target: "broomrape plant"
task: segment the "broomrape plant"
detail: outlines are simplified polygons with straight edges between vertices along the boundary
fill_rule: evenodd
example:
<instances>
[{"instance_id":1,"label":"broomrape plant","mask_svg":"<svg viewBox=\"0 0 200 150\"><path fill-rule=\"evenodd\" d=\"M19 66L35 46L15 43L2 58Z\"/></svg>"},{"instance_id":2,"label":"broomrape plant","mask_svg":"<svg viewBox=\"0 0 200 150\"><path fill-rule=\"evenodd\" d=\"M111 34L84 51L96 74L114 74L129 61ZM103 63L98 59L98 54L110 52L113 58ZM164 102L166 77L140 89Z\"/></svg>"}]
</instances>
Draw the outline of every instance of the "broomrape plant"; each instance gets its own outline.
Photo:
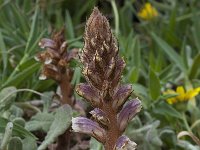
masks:
<instances>
[{"instance_id":1,"label":"broomrape plant","mask_svg":"<svg viewBox=\"0 0 200 150\"><path fill-rule=\"evenodd\" d=\"M141 107L141 103L139 99L133 99L125 103L129 97L132 91L131 85L121 85L120 82L122 72L125 66L125 62L119 55L119 50L116 39L111 32L108 20L101 14L97 8L94 9L87 22L85 31L84 40L84 44L83 51L81 55L81 61L83 65L83 70L82 72L87 82L85 83L79 84L76 88L77 93L90 103L94 109L90 112L92 116L92 120L84 117L77 117L72 119L72 128L74 132L86 133L92 136L104 145L105 150L112 150L129 149L134 150L136 147L136 143L130 140L127 136L123 135L129 121L140 111Z\"/></svg>"},{"instance_id":2,"label":"broomrape plant","mask_svg":"<svg viewBox=\"0 0 200 150\"><path fill-rule=\"evenodd\" d=\"M75 103L75 101L73 95L73 88L71 84L71 81L73 76L73 72L72 68L69 67L69 64L72 59L76 57L77 53L77 49L73 49L70 51L66 51L67 47L67 44L65 40L64 33L64 29L63 29L57 33L53 34L52 39L43 38L39 43L39 46L45 50L37 54L38 55L34 58L38 61L40 61L43 63L42 72L39 78L39 79L43 80L48 79L52 79L57 82L60 88L61 93L59 98L60 102L62 105L67 104L71 106L72 107L74 107ZM57 148L55 149L60 150L69 148L70 138L70 133L68 129L64 134L58 137Z\"/></svg>"},{"instance_id":3,"label":"broomrape plant","mask_svg":"<svg viewBox=\"0 0 200 150\"><path fill-rule=\"evenodd\" d=\"M70 106L74 106L73 89L70 83L73 76L73 71L69 66L70 61L74 58L76 57L78 51L75 49L66 52L67 44L64 37L64 30L63 28L60 32L53 34L52 39L43 38L39 43L39 46L45 50L37 54L35 58L37 61L41 61L43 63L42 72L39 78L39 79L43 80L48 79L52 79L57 82L60 87L61 93L61 95L60 100L62 104L69 104Z\"/></svg>"}]
</instances>

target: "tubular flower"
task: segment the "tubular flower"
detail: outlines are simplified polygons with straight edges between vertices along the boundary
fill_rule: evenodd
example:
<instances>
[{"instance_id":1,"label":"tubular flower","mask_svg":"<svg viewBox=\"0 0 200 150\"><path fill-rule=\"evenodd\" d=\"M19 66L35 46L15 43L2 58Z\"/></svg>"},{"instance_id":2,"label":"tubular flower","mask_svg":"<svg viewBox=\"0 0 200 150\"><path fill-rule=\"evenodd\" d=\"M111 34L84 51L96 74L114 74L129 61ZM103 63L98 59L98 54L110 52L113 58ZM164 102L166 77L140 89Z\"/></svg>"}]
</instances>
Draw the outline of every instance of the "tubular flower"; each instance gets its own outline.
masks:
<instances>
[{"instance_id":1,"label":"tubular flower","mask_svg":"<svg viewBox=\"0 0 200 150\"><path fill-rule=\"evenodd\" d=\"M132 141L127 137L123 135L122 136L118 138L115 149L118 150L135 150L137 145L136 143Z\"/></svg>"},{"instance_id":2,"label":"tubular flower","mask_svg":"<svg viewBox=\"0 0 200 150\"><path fill-rule=\"evenodd\" d=\"M186 90L182 87L184 86L178 86L176 89L176 91L170 89L164 92L165 96L167 94L173 94L178 95L167 99L167 102L170 104L174 104L180 102L185 102L189 100L198 95L200 91L200 87L193 89L189 89L191 90L185 91Z\"/></svg>"},{"instance_id":3,"label":"tubular flower","mask_svg":"<svg viewBox=\"0 0 200 150\"><path fill-rule=\"evenodd\" d=\"M138 12L138 16L142 19L147 20L151 20L158 16L158 12L151 4L147 2L148 3L145 3L141 10Z\"/></svg>"},{"instance_id":4,"label":"tubular flower","mask_svg":"<svg viewBox=\"0 0 200 150\"><path fill-rule=\"evenodd\" d=\"M80 57L83 65L83 69L82 73L86 79L87 83L77 85L76 92L87 101L91 104L94 109L90 112L92 116L92 120L78 117L73 119L72 124L72 128L75 132L79 132L88 134L94 137L100 142L104 144L105 150L116 150L124 147L137 146L127 138L120 140L123 133L128 124L135 115L140 111L141 107L141 103L139 99L135 99L130 101L126 103L132 91L132 88L130 84L124 85L120 84L121 77L125 64L124 60L119 55L119 51L117 42L116 38L112 34L108 20L101 14L97 8L94 8L92 13L87 22L85 32L84 39L85 43L84 44L83 51ZM91 126L89 130L85 128L88 124Z\"/></svg>"}]
</instances>

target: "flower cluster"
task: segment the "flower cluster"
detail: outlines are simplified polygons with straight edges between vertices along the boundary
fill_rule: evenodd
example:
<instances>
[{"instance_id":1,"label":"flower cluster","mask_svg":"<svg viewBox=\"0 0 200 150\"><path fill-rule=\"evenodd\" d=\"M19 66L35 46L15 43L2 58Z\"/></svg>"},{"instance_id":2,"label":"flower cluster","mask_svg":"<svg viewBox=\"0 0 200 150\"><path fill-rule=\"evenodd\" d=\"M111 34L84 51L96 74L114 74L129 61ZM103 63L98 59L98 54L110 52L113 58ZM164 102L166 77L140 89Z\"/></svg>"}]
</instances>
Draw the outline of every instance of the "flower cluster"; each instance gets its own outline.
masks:
<instances>
[{"instance_id":1,"label":"flower cluster","mask_svg":"<svg viewBox=\"0 0 200 150\"><path fill-rule=\"evenodd\" d=\"M138 15L141 19L146 20L151 20L158 16L158 11L149 3L145 3L143 7L138 13Z\"/></svg>"},{"instance_id":2,"label":"flower cluster","mask_svg":"<svg viewBox=\"0 0 200 150\"><path fill-rule=\"evenodd\" d=\"M70 84L71 80L73 76L73 71L69 66L70 61L77 56L78 51L76 50L78 49L73 49L70 51L66 51L67 47L67 43L65 40L64 33L64 29L63 29L57 33L53 34L52 38L50 39L44 38L39 42L39 46L43 49L46 49L35 56L35 59L43 63L42 72L39 78L39 79L43 80L48 79L52 79L56 81L60 86L61 92L61 101L62 103L66 103L70 105L72 105L72 96L73 90Z\"/></svg>"},{"instance_id":3,"label":"flower cluster","mask_svg":"<svg viewBox=\"0 0 200 150\"><path fill-rule=\"evenodd\" d=\"M92 117L90 120L84 117L77 117L72 119L72 128L74 132L79 132L88 134L92 136L96 139L103 144L106 150L135 149L136 145L135 143L129 140L129 138L124 135L122 135L125 130L127 126L129 121L139 112L141 108L141 104L140 100L136 99L131 100L126 103L132 91L131 85L121 85L120 83L122 72L125 66L124 60L119 56L118 51L119 51L116 39L112 34L108 21L99 11L96 7L92 13L87 22L85 31L84 40L85 41L83 51L81 57L81 61L83 65L83 70L82 72L87 82L78 85L76 89L77 93L90 103L94 109L90 112Z\"/></svg>"},{"instance_id":4,"label":"flower cluster","mask_svg":"<svg viewBox=\"0 0 200 150\"><path fill-rule=\"evenodd\" d=\"M166 94L177 95L173 97L167 99L167 101L169 104L173 104L181 102L185 102L192 99L194 97L198 95L200 91L200 87L193 89L189 89L191 90L185 91L186 90L182 87L184 86L178 86L176 89L176 91L169 89L163 93L166 95Z\"/></svg>"}]
</instances>

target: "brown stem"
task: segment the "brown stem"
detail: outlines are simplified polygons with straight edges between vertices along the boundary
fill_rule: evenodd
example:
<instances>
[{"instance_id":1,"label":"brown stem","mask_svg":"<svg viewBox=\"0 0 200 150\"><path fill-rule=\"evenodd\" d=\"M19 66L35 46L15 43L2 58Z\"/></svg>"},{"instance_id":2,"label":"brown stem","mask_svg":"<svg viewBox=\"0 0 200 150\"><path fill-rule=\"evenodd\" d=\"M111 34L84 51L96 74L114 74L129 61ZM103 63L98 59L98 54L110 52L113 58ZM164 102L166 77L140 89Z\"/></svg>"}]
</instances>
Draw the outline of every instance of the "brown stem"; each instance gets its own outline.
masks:
<instances>
[{"instance_id":1,"label":"brown stem","mask_svg":"<svg viewBox=\"0 0 200 150\"><path fill-rule=\"evenodd\" d=\"M104 144L105 150L113 150L118 138L119 138L120 134L121 134L119 130L119 128L117 122L117 115L116 111L112 109L112 103L110 100L109 102L105 104L105 102L103 107L104 108L102 108L105 113L106 113L108 118L110 122L108 126L108 128L106 138L106 143Z\"/></svg>"},{"instance_id":2,"label":"brown stem","mask_svg":"<svg viewBox=\"0 0 200 150\"><path fill-rule=\"evenodd\" d=\"M73 104L72 94L73 90L70 82L71 81L71 77L72 75L70 74L71 72L67 70L66 73L67 74L61 74L61 79L60 83L61 95L62 96L61 101L62 104L67 104L71 106L72 108L74 103ZM58 137L57 145L56 150L69 150L70 148L70 136L71 134L70 129L67 129L63 134Z\"/></svg>"},{"instance_id":3,"label":"brown stem","mask_svg":"<svg viewBox=\"0 0 200 150\"><path fill-rule=\"evenodd\" d=\"M56 150L69 150L70 148L70 137L71 133L69 129L66 131L66 132L58 137L57 145Z\"/></svg>"},{"instance_id":4,"label":"brown stem","mask_svg":"<svg viewBox=\"0 0 200 150\"><path fill-rule=\"evenodd\" d=\"M72 93L73 90L72 89L71 83L69 82L71 82L71 78L70 71L67 71L66 74L61 74L61 79L60 83L61 95L62 96L61 101L62 104L67 104L71 106L71 107L73 106Z\"/></svg>"}]
</instances>

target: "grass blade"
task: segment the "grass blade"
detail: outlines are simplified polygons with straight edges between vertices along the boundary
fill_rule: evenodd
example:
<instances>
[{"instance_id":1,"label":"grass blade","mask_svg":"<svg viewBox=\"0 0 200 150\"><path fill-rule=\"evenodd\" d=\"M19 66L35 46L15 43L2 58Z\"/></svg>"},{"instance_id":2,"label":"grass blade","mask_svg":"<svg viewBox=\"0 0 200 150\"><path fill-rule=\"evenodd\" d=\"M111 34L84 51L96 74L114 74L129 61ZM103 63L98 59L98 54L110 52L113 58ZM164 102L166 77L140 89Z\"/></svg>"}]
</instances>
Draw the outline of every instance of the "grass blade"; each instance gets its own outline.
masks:
<instances>
[{"instance_id":1,"label":"grass blade","mask_svg":"<svg viewBox=\"0 0 200 150\"><path fill-rule=\"evenodd\" d=\"M185 75L187 74L187 70L182 59L178 53L168 44L154 33L152 32L151 34L153 38L158 45L159 46L160 46L162 50L166 53L173 62L185 73Z\"/></svg>"}]
</instances>

